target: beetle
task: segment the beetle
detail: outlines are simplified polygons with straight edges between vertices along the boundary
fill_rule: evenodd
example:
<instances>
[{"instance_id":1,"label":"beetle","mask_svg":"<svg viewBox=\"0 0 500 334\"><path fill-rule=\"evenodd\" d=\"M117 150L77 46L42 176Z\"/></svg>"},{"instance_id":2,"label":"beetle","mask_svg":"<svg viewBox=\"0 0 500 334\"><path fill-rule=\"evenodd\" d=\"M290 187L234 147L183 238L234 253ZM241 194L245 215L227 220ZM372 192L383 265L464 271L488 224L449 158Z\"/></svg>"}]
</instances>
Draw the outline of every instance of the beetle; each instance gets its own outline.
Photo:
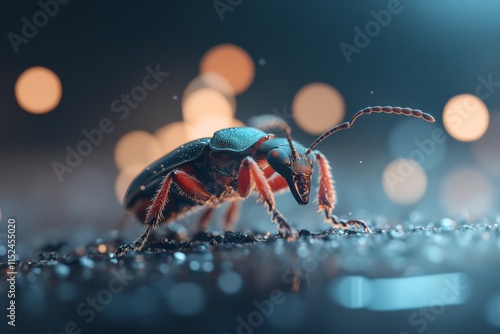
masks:
<instances>
[{"instance_id":1,"label":"beetle","mask_svg":"<svg viewBox=\"0 0 500 334\"><path fill-rule=\"evenodd\" d=\"M299 205L308 205L313 170L315 165L319 166L318 190L316 200L319 212L323 211L326 219L336 228L362 227L366 233L371 231L365 222L357 220L341 221L332 214L337 199L329 162L323 154L315 149L317 145L335 132L349 128L360 116L373 113L391 113L421 118L429 122L435 121L432 116L417 109L385 106L376 106L362 109L355 114L349 122L345 122L330 129L320 136L307 148L292 139L290 127L284 120L276 116L268 115L254 118L254 127L227 128L215 132L212 138L201 138L183 145L151 164L132 181L125 195L124 203L146 226L144 233L130 245L123 245L116 250L117 256L129 250L141 250L146 242L150 233L162 222L171 222L198 207L207 207L207 211L201 216L200 227L204 228L212 215L214 208L224 202L231 202L225 218L225 229L231 228L237 216L240 201L247 198L254 190L258 195L259 199L266 205L273 222L277 223L279 232L285 239L293 236L292 229L287 219L277 210L273 193L289 189ZM283 130L285 139L266 132L272 128Z\"/></svg>"}]
</instances>

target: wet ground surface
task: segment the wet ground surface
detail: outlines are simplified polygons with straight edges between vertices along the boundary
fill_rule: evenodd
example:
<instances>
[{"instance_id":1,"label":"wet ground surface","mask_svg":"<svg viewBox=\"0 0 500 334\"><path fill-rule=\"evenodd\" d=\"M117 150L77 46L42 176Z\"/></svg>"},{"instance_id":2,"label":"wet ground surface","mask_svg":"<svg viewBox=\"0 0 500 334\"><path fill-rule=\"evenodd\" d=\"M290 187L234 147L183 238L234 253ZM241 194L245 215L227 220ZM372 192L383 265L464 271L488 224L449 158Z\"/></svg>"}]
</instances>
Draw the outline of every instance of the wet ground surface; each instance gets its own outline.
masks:
<instances>
[{"instance_id":1,"label":"wet ground surface","mask_svg":"<svg viewBox=\"0 0 500 334\"><path fill-rule=\"evenodd\" d=\"M87 245L74 248L58 241L45 245L33 258L16 261L16 328L8 327L8 333L141 333L145 332L222 333L334 333L338 332L375 333L500 333L500 298L500 229L496 220L483 220L467 224L446 219L440 222L417 226L407 224L393 228L378 228L371 234L352 231L328 231L317 234L302 229L295 241L286 241L276 235L254 235L230 232L196 234L187 242L185 237L173 233L151 242L142 253L131 252L117 259L113 252L124 240L97 240ZM1 267L3 311L7 306L5 302L8 266L4 263ZM7 328L4 315L1 328Z\"/></svg>"}]
</instances>

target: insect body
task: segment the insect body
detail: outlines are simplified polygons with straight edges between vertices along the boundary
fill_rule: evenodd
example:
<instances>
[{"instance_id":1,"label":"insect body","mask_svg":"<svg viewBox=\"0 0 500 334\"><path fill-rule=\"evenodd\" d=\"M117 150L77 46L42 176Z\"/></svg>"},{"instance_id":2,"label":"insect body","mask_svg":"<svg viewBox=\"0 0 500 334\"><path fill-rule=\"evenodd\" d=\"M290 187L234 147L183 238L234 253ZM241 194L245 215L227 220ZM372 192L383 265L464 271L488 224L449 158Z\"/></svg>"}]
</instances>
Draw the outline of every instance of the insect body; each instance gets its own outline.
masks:
<instances>
[{"instance_id":1,"label":"insect body","mask_svg":"<svg viewBox=\"0 0 500 334\"><path fill-rule=\"evenodd\" d=\"M335 206L336 196L329 163L325 156L315 149L318 144L333 133L350 127L358 117L375 112L395 113L420 118L430 122L435 122L433 117L416 109L386 106L388 107L368 107L356 113L350 121L331 128L315 140L308 148L292 140L290 128L281 118L274 116L262 116L255 118L254 127L230 128L217 131L212 138L203 138L187 143L153 163L133 180L125 196L126 207L134 212L138 218L145 222L146 230L132 245L124 245L117 249L117 255L132 249L140 250L146 242L150 232L163 222L170 222L197 207L206 206L207 210L202 216L200 224L203 228L208 221L215 207L224 202L231 202L226 218L226 228L230 228L235 221L240 201L246 198L254 191L266 206L283 237L288 238L293 234L287 219L277 210L274 199L274 193L286 189L290 190L298 204L304 205L309 202L312 173L316 164L319 169L318 191L316 201L319 211L324 212L326 220L336 227L346 228L350 225L359 226L369 233L369 228L364 222L355 220L340 222L332 213ZM286 134L284 139L265 132L271 128L280 129Z\"/></svg>"}]
</instances>

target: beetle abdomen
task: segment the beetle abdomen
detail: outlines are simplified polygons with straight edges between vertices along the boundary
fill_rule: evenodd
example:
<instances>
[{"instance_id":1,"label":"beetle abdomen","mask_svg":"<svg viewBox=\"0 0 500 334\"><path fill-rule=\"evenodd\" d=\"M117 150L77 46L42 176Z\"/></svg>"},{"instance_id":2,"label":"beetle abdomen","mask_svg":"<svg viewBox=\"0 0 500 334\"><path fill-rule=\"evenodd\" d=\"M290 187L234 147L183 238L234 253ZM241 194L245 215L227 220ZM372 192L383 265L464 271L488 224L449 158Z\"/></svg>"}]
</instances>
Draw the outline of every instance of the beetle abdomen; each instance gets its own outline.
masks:
<instances>
[{"instance_id":1,"label":"beetle abdomen","mask_svg":"<svg viewBox=\"0 0 500 334\"><path fill-rule=\"evenodd\" d=\"M207 147L210 140L210 138L201 138L185 144L152 163L137 176L131 183L125 195L124 203L127 208L133 207L138 200L144 198L150 198L154 196L164 176L174 169L190 163L200 157Z\"/></svg>"}]
</instances>

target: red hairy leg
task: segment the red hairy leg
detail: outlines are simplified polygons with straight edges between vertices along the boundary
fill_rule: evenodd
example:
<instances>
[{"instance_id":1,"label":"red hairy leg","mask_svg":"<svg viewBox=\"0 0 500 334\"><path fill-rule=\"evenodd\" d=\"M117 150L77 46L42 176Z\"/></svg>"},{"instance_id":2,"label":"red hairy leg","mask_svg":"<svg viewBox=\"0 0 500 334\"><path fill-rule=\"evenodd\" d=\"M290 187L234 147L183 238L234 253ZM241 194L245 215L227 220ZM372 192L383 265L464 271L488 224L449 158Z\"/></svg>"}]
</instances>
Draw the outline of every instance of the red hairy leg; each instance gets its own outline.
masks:
<instances>
[{"instance_id":1,"label":"red hairy leg","mask_svg":"<svg viewBox=\"0 0 500 334\"><path fill-rule=\"evenodd\" d=\"M326 158L321 152L314 151L319 168L319 172L318 189L317 193L316 202L318 206L318 211L323 211L327 214L327 218L333 211L335 207L336 201L336 192L334 186L334 181L331 172L331 168L330 164Z\"/></svg>"},{"instance_id":2,"label":"red hairy leg","mask_svg":"<svg viewBox=\"0 0 500 334\"><path fill-rule=\"evenodd\" d=\"M348 229L349 225L355 226L356 230L360 225L364 230L366 232L371 232L369 228L365 222L358 220L349 220L345 222L340 221L335 215L332 215L336 202L336 194L334 186L334 181L331 172L331 168L330 164L324 155L318 151L314 151L317 162L319 166L319 170L318 193L316 198L316 202L318 206L318 212L324 211L327 221L331 222L334 228Z\"/></svg>"},{"instance_id":3,"label":"red hairy leg","mask_svg":"<svg viewBox=\"0 0 500 334\"><path fill-rule=\"evenodd\" d=\"M130 250L141 250L148 238L151 231L155 230L163 219L162 212L169 198L169 195L172 185L176 185L179 190L180 194L200 204L203 204L210 200L212 195L206 189L196 178L180 170L173 170L165 176L158 191L152 200L152 204L148 208L145 223L147 226L143 234L133 242L133 245L125 245L117 249L116 253L119 255Z\"/></svg>"},{"instance_id":4,"label":"red hairy leg","mask_svg":"<svg viewBox=\"0 0 500 334\"><path fill-rule=\"evenodd\" d=\"M283 178L280 174L276 173L272 175L267 179L272 191L275 193L278 193L288 189L288 184L284 178Z\"/></svg>"},{"instance_id":5,"label":"red hairy leg","mask_svg":"<svg viewBox=\"0 0 500 334\"><path fill-rule=\"evenodd\" d=\"M153 224L156 228L163 218L162 213L168 198L168 194L172 185L175 184L179 190L180 194L200 204L205 203L210 200L212 196L202 183L192 176L180 170L173 170L165 177L158 192L154 198L152 203L148 209L146 220L146 224L149 225Z\"/></svg>"},{"instance_id":6,"label":"red hairy leg","mask_svg":"<svg viewBox=\"0 0 500 334\"><path fill-rule=\"evenodd\" d=\"M271 188L272 192L277 193L278 193L287 189L288 189L288 184L284 178L281 175L274 171L275 170L269 165L263 169L264 174Z\"/></svg>"},{"instance_id":7,"label":"red hairy leg","mask_svg":"<svg viewBox=\"0 0 500 334\"><path fill-rule=\"evenodd\" d=\"M268 181L265 177L263 170L259 168L258 164L256 163L254 159L250 157L246 157L241 163L239 170L238 185L238 192L242 198L247 198L254 189L259 195L259 199L263 201L267 206L270 213L272 213L272 220L278 224L280 233L283 237L288 239L292 234L291 228L288 222L276 208L274 199L274 195Z\"/></svg>"},{"instance_id":8,"label":"red hairy leg","mask_svg":"<svg viewBox=\"0 0 500 334\"><path fill-rule=\"evenodd\" d=\"M266 179L268 179L276 173L273 168L269 165L266 166L266 167L262 169L264 173Z\"/></svg>"}]
</instances>

